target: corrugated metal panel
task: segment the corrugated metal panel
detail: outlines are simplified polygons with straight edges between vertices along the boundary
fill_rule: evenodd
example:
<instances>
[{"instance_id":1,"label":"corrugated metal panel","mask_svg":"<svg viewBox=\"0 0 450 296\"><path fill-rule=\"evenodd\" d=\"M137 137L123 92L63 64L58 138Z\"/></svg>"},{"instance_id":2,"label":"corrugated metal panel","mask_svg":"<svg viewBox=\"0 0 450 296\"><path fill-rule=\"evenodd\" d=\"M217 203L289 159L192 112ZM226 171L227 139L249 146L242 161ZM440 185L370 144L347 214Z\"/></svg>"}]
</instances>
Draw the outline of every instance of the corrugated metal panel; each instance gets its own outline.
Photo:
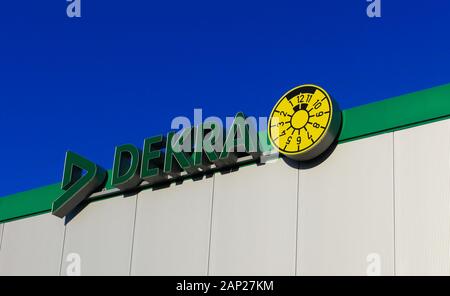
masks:
<instances>
[{"instance_id":1,"label":"corrugated metal panel","mask_svg":"<svg viewBox=\"0 0 450 296\"><path fill-rule=\"evenodd\" d=\"M51 275L64 274L68 265L65 259L69 253L78 253L81 257L81 274L129 274L140 275L291 275L297 273L303 275L365 275L374 262L369 260L380 260L381 275L397 274L402 275L450 275L450 119L413 128L338 145L329 158L314 166L291 167L283 160L261 166L251 165L226 174L217 173L212 177L196 181L188 180L181 184L158 190L147 189L134 196L126 198L119 197L91 203L71 219L65 228L64 221L47 214L10 222L0 226L0 275Z\"/></svg>"},{"instance_id":2,"label":"corrugated metal panel","mask_svg":"<svg viewBox=\"0 0 450 296\"><path fill-rule=\"evenodd\" d=\"M211 245L210 275L295 275L295 270L298 170L289 166L282 160L278 160L277 162L260 166L252 166L241 168L237 172L216 175L214 190L213 222L212 226Z\"/></svg>"},{"instance_id":3,"label":"corrugated metal panel","mask_svg":"<svg viewBox=\"0 0 450 296\"><path fill-rule=\"evenodd\" d=\"M132 275L206 275L207 269L210 228L212 189L213 191L213 179L209 178L196 181L187 180L181 185L172 184L170 188L155 190L147 190L138 194L137 212L131 272Z\"/></svg>"},{"instance_id":4,"label":"corrugated metal panel","mask_svg":"<svg viewBox=\"0 0 450 296\"><path fill-rule=\"evenodd\" d=\"M393 141L392 133L339 145L331 156L322 163L312 168L301 168L299 186L299 212L298 275L366 275L373 256L380 260L380 275L394 275L394 229L393 194Z\"/></svg>"},{"instance_id":5,"label":"corrugated metal panel","mask_svg":"<svg viewBox=\"0 0 450 296\"><path fill-rule=\"evenodd\" d=\"M66 230L63 261L61 275L67 275L66 271L72 261L67 260L69 254L74 253L79 255L81 260L81 275L129 275L130 267L136 203L136 196L129 196L125 197L121 196L107 200L95 202L89 204L67 223Z\"/></svg>"},{"instance_id":6,"label":"corrugated metal panel","mask_svg":"<svg viewBox=\"0 0 450 296\"><path fill-rule=\"evenodd\" d=\"M1 253L1 248L3 236L3 225L4 224L0 223L0 251Z\"/></svg>"},{"instance_id":7,"label":"corrugated metal panel","mask_svg":"<svg viewBox=\"0 0 450 296\"><path fill-rule=\"evenodd\" d=\"M401 131L395 133L395 175L396 217L396 249L397 275L450 275L450 121L448 120Z\"/></svg>"},{"instance_id":8,"label":"corrugated metal panel","mask_svg":"<svg viewBox=\"0 0 450 296\"><path fill-rule=\"evenodd\" d=\"M64 225L61 220L49 214L36 216L31 218L7 223L4 225L3 238L0 256L0 275L59 275L63 243L64 229Z\"/></svg>"}]
</instances>

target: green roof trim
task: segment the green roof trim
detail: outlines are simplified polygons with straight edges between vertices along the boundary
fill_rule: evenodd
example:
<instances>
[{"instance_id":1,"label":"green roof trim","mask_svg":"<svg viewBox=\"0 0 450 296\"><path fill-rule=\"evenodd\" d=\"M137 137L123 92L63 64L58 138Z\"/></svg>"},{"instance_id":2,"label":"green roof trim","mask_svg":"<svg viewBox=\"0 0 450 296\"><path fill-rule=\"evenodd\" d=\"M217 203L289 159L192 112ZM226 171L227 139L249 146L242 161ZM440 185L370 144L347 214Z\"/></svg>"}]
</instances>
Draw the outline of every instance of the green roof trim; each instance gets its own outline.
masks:
<instances>
[{"instance_id":1,"label":"green roof trim","mask_svg":"<svg viewBox=\"0 0 450 296\"><path fill-rule=\"evenodd\" d=\"M3 222L27 217L45 213L51 212L52 202L62 195L63 191L61 188L61 183L56 183L54 184L7 196L0 199L0 223ZM111 182L111 171L108 171L108 179L105 188L107 190L112 189Z\"/></svg>"},{"instance_id":2,"label":"green roof trim","mask_svg":"<svg viewBox=\"0 0 450 296\"><path fill-rule=\"evenodd\" d=\"M447 118L450 116L450 84L441 86L373 103L357 107L343 111L343 127L339 138L339 142L343 142L375 135L378 134L402 129L416 125Z\"/></svg>"},{"instance_id":3,"label":"green roof trim","mask_svg":"<svg viewBox=\"0 0 450 296\"><path fill-rule=\"evenodd\" d=\"M339 139L339 143L342 143L376 135L403 129L439 120L442 120L450 117L450 84L441 86L361 106L349 109L343 111L343 124L341 133ZM49 212L51 211L52 202L60 196L63 192L59 183L55 184L7 196L0 199L0 222L5 222ZM112 189L110 177L109 177L106 189ZM108 176L112 175L108 172Z\"/></svg>"},{"instance_id":4,"label":"green roof trim","mask_svg":"<svg viewBox=\"0 0 450 296\"><path fill-rule=\"evenodd\" d=\"M0 222L35 214L49 212L53 201L62 194L62 191L59 183L31 190L11 195L6 197L0 198Z\"/></svg>"}]
</instances>

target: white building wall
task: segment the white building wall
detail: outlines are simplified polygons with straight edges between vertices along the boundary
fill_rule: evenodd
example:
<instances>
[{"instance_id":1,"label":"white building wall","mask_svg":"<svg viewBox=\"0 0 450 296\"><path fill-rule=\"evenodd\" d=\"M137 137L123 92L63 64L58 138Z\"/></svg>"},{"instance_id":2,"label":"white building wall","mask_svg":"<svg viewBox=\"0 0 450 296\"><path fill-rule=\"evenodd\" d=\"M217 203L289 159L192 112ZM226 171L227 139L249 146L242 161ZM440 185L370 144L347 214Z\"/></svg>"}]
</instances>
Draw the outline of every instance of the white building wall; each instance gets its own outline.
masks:
<instances>
[{"instance_id":1,"label":"white building wall","mask_svg":"<svg viewBox=\"0 0 450 296\"><path fill-rule=\"evenodd\" d=\"M3 228L4 226L1 222L0 224L0 250L1 252L1 248L3 236Z\"/></svg>"},{"instance_id":2,"label":"white building wall","mask_svg":"<svg viewBox=\"0 0 450 296\"><path fill-rule=\"evenodd\" d=\"M170 188L144 191L138 194L138 202L131 273L133 275L207 275L211 214L211 206L213 187L213 178L205 178L197 181L185 180L182 185L172 184Z\"/></svg>"},{"instance_id":3,"label":"white building wall","mask_svg":"<svg viewBox=\"0 0 450 296\"><path fill-rule=\"evenodd\" d=\"M397 275L450 275L450 121L447 120L401 131L395 133L395 161L396 233L396 255Z\"/></svg>"},{"instance_id":4,"label":"white building wall","mask_svg":"<svg viewBox=\"0 0 450 296\"><path fill-rule=\"evenodd\" d=\"M257 166L240 167L239 171L226 174L215 174L213 218L211 241L210 275L295 275L297 206L298 192L298 170L289 166L283 161Z\"/></svg>"},{"instance_id":5,"label":"white building wall","mask_svg":"<svg viewBox=\"0 0 450 296\"><path fill-rule=\"evenodd\" d=\"M70 264L66 259L71 252L81 256L81 273L85 275L109 274L120 275L295 275L362 275L379 270L382 275L450 274L450 119L391 133L384 134L338 145L328 159L314 167L291 167L283 161L259 166L251 165L227 174L217 173L212 177L196 181L188 180L181 184L158 190L145 190L134 196L112 198L91 203L67 222L47 214L10 222L0 225L0 275L64 275Z\"/></svg>"},{"instance_id":6,"label":"white building wall","mask_svg":"<svg viewBox=\"0 0 450 296\"><path fill-rule=\"evenodd\" d=\"M394 275L394 209L393 186L393 135L390 133L361 140L338 145L331 157L316 167L300 170L299 194L300 198L299 213L298 274L303 275L365 275L368 268L368 261L379 260L380 266L380 275Z\"/></svg>"},{"instance_id":7,"label":"white building wall","mask_svg":"<svg viewBox=\"0 0 450 296\"><path fill-rule=\"evenodd\" d=\"M64 235L64 225L60 219L49 214L45 214L15 221L4 224L3 237L0 253L0 275L59 275L61 264L61 258Z\"/></svg>"},{"instance_id":8,"label":"white building wall","mask_svg":"<svg viewBox=\"0 0 450 296\"><path fill-rule=\"evenodd\" d=\"M130 270L130 262L131 258L136 204L136 195L132 196L120 196L105 200L90 203L69 221L66 221L66 231L63 249L63 260L62 264L61 275L66 275L69 268L69 272L73 266L75 259L71 258L70 254L75 254L80 256L81 262L81 274L86 275L128 275Z\"/></svg>"}]
</instances>

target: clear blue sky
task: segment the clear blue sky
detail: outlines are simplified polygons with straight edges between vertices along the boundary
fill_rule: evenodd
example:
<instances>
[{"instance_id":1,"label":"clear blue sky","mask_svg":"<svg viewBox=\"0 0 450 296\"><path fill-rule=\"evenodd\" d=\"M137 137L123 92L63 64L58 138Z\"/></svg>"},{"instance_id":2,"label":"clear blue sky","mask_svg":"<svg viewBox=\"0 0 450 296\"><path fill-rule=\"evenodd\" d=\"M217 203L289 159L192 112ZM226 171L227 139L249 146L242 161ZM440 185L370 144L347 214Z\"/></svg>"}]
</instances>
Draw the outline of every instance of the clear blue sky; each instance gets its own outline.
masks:
<instances>
[{"instance_id":1,"label":"clear blue sky","mask_svg":"<svg viewBox=\"0 0 450 296\"><path fill-rule=\"evenodd\" d=\"M239 111L256 116L267 116L274 103L287 90L302 83L315 83L324 87L346 108L450 82L450 1L435 0L419 1L382 0L382 18L370 20L366 15L367 2L363 0L228 1L131 1L81 0L82 18L70 20L66 15L66 1L30 1L3 1L0 6L0 117L1 145L0 196L59 182L62 174L65 151L71 149L107 168L111 167L115 145L127 143L142 144L144 138L169 130L172 117L180 115L191 116L193 108L203 108L205 115L230 116Z\"/></svg>"}]
</instances>

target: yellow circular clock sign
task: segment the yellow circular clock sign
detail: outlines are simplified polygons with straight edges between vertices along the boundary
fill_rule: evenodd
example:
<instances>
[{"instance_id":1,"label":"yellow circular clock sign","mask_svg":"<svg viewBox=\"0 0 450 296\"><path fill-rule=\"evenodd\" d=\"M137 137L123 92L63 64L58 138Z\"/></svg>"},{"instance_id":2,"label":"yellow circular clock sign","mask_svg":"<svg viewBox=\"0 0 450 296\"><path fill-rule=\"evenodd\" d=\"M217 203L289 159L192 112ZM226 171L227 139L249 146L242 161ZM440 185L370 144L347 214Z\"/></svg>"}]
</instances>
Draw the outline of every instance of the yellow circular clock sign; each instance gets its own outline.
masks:
<instances>
[{"instance_id":1,"label":"yellow circular clock sign","mask_svg":"<svg viewBox=\"0 0 450 296\"><path fill-rule=\"evenodd\" d=\"M296 87L282 96L273 109L271 113L268 125L268 135L273 146L281 153L290 158L300 161L310 160L318 156L328 149L337 137L340 129L342 118L341 112L337 104L325 90L318 86L309 84Z\"/></svg>"}]
</instances>

